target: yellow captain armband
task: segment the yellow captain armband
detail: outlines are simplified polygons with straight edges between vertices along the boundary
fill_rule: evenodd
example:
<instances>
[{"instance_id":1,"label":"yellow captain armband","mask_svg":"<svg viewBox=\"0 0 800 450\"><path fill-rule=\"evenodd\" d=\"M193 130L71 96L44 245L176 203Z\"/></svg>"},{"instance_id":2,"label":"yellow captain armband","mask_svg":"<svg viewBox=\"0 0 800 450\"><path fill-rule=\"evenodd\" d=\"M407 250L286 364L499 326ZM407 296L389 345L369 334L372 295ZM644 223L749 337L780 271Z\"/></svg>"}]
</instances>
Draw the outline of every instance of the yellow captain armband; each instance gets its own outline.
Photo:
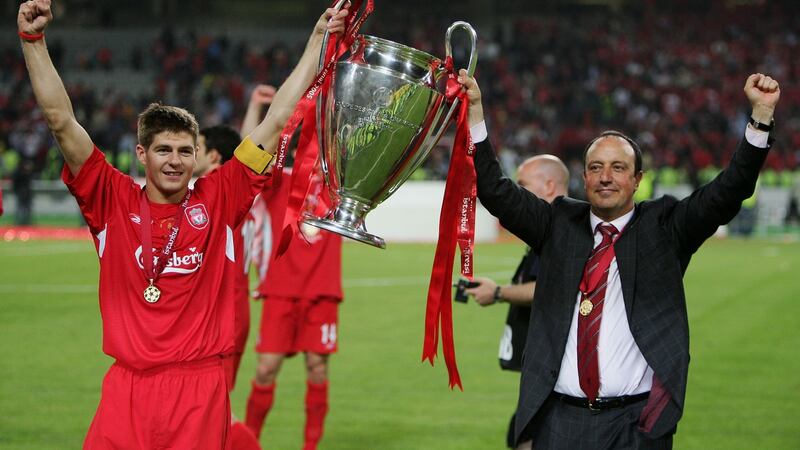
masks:
<instances>
[{"instance_id":1,"label":"yellow captain armband","mask_svg":"<svg viewBox=\"0 0 800 450\"><path fill-rule=\"evenodd\" d=\"M264 174L273 160L275 155L271 154L255 144L248 135L237 147L234 152L234 156L242 163L258 174Z\"/></svg>"}]
</instances>

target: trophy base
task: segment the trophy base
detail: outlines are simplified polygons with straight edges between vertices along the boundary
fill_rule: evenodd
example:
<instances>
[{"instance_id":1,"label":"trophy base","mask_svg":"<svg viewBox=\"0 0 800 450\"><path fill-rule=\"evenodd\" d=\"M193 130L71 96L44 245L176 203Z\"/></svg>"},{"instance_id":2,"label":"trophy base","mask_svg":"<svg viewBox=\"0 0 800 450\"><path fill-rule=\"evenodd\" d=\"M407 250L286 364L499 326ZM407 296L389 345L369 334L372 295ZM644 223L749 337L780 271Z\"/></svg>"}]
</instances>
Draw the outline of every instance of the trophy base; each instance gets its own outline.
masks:
<instances>
[{"instance_id":1,"label":"trophy base","mask_svg":"<svg viewBox=\"0 0 800 450\"><path fill-rule=\"evenodd\" d=\"M386 248L385 240L379 237L366 232L367 231L346 226L333 220L327 219L322 219L310 217L304 217L303 222L321 229L336 233L354 240L374 246L382 249Z\"/></svg>"}]
</instances>

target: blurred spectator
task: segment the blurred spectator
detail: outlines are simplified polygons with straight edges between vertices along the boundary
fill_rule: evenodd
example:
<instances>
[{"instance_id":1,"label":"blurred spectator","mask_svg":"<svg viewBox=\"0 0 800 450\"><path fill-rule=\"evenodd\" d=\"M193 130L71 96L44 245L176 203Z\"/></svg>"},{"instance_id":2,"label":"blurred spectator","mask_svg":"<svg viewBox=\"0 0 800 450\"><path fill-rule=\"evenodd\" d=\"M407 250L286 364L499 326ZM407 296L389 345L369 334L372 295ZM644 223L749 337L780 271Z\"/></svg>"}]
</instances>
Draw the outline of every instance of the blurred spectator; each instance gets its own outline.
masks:
<instances>
[{"instance_id":1,"label":"blurred spectator","mask_svg":"<svg viewBox=\"0 0 800 450\"><path fill-rule=\"evenodd\" d=\"M544 11L479 28L479 62L477 76L483 88L487 120L491 121L492 138L509 168L535 153L551 153L568 162L581 156L584 143L601 130L615 128L637 138L652 162L644 168L653 172L654 182L667 185L681 182L704 183L729 156L726 152L742 134L749 112L740 107L741 77L754 69L788 80L800 79L800 65L794 56L800 49L800 2L726 2L714 0L692 8L649 2L621 10L590 8L562 13ZM280 84L303 48L301 42L262 42L256 38L241 40L172 28L164 28L151 43L143 40L126 49L115 49L113 42L97 43L96 48L65 48L56 40L49 42L56 66L69 65L91 70L124 70L152 73L152 89L142 96L75 83L67 86L77 115L118 159L113 151L127 131L119 124L132 122L131 112L140 110L153 99L207 113L199 118L202 126L234 122L245 114L245 92L260 83ZM19 49L0 49L0 138L11 149L10 135L35 107ZM800 86L787 81L776 117L780 121L775 145L766 167L777 172L797 169L800 162L800 118L800 93ZM442 35L449 24L444 17L425 16L381 25L379 35L443 57ZM442 179L448 174L449 146L437 145L419 175ZM464 45L453 46L457 60L465 60ZM576 192L573 179L569 191Z\"/></svg>"},{"instance_id":2,"label":"blurred spectator","mask_svg":"<svg viewBox=\"0 0 800 450\"><path fill-rule=\"evenodd\" d=\"M800 226L800 173L796 173L792 181L789 202L785 219L785 225L790 226Z\"/></svg>"},{"instance_id":3,"label":"blurred spectator","mask_svg":"<svg viewBox=\"0 0 800 450\"><path fill-rule=\"evenodd\" d=\"M32 180L34 172L34 162L30 159L25 158L21 161L12 177L14 194L17 202L16 206L15 225L30 225L32 222L32 205L33 201Z\"/></svg>"}]
</instances>

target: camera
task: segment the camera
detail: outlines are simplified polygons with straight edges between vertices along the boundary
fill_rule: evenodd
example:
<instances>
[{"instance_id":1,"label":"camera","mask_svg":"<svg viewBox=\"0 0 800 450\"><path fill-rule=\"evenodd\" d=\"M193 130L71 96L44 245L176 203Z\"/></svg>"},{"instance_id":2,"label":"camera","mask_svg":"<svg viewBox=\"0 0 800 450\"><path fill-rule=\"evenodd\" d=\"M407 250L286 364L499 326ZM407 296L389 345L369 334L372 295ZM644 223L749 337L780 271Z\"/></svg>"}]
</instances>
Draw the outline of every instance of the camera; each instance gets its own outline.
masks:
<instances>
[{"instance_id":1,"label":"camera","mask_svg":"<svg viewBox=\"0 0 800 450\"><path fill-rule=\"evenodd\" d=\"M454 301L462 303L467 303L468 299L468 295L464 289L477 287L481 284L474 281L470 281L466 279L460 279L457 283L453 285L456 289Z\"/></svg>"}]
</instances>

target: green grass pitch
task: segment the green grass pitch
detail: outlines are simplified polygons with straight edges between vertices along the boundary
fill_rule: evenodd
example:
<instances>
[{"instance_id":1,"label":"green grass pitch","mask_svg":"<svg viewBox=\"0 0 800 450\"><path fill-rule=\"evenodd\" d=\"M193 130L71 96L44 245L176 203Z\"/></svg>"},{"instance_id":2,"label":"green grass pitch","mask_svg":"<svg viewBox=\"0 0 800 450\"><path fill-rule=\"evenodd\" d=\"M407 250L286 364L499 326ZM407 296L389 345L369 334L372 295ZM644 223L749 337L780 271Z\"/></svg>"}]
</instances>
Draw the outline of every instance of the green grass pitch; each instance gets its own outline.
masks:
<instances>
[{"instance_id":1,"label":"green grass pitch","mask_svg":"<svg viewBox=\"0 0 800 450\"><path fill-rule=\"evenodd\" d=\"M505 430L517 397L518 375L500 370L496 359L506 306L480 308L475 303L454 305L455 342L465 392L449 391L443 359L432 368L420 362L427 283L433 256L433 246L390 243L385 251L358 244L346 244L343 263L346 298L340 310L339 351L331 360L331 400L321 449L502 449ZM685 277L691 333L691 363L685 415L679 426L675 449L800 449L800 335L797 324L800 314L800 244L770 241L711 240L697 253ZM97 261L91 242L52 241L48 242L0 242L0 449L79 449L98 401L102 376L112 361L101 353L101 329L96 297ZM277 398L262 435L261 443L268 449L301 448L305 382L302 358L288 359L278 380ZM519 243L479 245L476 251L476 272L506 282L524 251ZM233 397L233 412L242 417L255 362L251 346L260 315L260 304L253 303L251 337Z\"/></svg>"}]
</instances>

